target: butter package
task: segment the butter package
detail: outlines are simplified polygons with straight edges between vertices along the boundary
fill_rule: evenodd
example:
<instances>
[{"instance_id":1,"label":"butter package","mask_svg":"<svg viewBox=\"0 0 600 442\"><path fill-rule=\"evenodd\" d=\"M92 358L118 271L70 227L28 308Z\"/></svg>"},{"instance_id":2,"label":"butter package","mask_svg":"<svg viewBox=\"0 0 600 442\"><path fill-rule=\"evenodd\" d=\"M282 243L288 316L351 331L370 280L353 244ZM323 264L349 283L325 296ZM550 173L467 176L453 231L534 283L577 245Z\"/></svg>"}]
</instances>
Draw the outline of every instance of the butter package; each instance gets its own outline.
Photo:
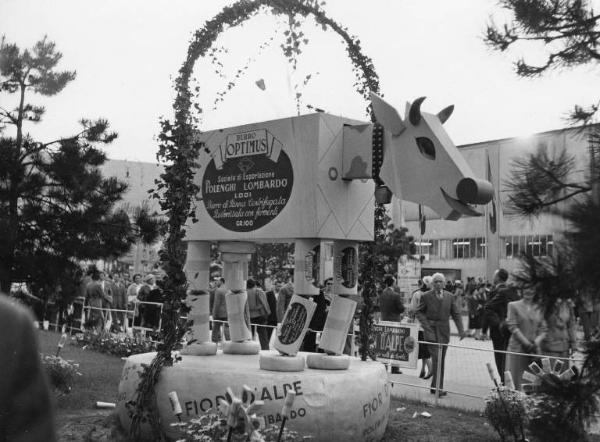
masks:
<instances>
[{"instance_id":1,"label":"butter package","mask_svg":"<svg viewBox=\"0 0 600 442\"><path fill-rule=\"evenodd\" d=\"M313 315L316 308L316 303L309 299L295 294L292 298L283 318L281 328L275 338L274 347L280 352L287 355L296 355L298 352Z\"/></svg>"},{"instance_id":2,"label":"butter package","mask_svg":"<svg viewBox=\"0 0 600 442\"><path fill-rule=\"evenodd\" d=\"M356 306L356 302L352 300L335 295L333 299L328 313L319 345L320 348L329 353L337 355L342 354L347 337L350 325L353 319Z\"/></svg>"},{"instance_id":3,"label":"butter package","mask_svg":"<svg viewBox=\"0 0 600 442\"><path fill-rule=\"evenodd\" d=\"M229 291L225 296L225 297L231 341L240 342L251 339L252 335L250 329L250 322L249 313L247 305L247 294L245 291L236 293Z\"/></svg>"}]
</instances>

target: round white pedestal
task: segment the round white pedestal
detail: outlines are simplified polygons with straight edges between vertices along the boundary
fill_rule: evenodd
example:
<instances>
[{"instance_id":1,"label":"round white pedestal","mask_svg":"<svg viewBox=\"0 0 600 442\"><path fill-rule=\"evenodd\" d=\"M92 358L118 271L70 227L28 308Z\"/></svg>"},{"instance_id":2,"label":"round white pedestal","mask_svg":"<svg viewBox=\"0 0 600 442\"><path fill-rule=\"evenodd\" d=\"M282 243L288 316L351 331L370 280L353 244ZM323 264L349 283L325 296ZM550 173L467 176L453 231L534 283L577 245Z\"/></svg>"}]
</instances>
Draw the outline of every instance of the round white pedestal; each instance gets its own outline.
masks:
<instances>
[{"instance_id":1,"label":"round white pedestal","mask_svg":"<svg viewBox=\"0 0 600 442\"><path fill-rule=\"evenodd\" d=\"M384 364L351 358L348 370L326 370L306 369L300 372L278 372L259 369L259 355L236 355L219 353L214 357L183 356L182 361L163 369L156 387L156 397L162 426L167 435L175 440L178 436L176 430L169 425L177 420L172 413L168 397L169 392L176 391L183 411L182 420L188 420L218 408L219 398L225 399L226 387L231 387L236 395L240 395L244 384L254 389L255 400L263 400L265 403L260 414L267 426L281 423L281 410L287 390L295 390L297 395L286 427L297 431L304 436L312 436L314 441L343 442L376 441L382 437L387 425L390 399L390 391ZM122 425L128 432L130 425L130 419L125 403L133 398L143 364L150 364L156 353L145 353L127 358L119 386L117 410ZM149 427L142 429L147 440L154 439ZM307 353L300 353L303 358Z\"/></svg>"},{"instance_id":2,"label":"round white pedestal","mask_svg":"<svg viewBox=\"0 0 600 442\"><path fill-rule=\"evenodd\" d=\"M283 355L276 351L261 351L259 355L259 367L263 370L282 372L299 372L304 370L305 364L305 358L300 355L291 356Z\"/></svg>"},{"instance_id":3,"label":"round white pedestal","mask_svg":"<svg viewBox=\"0 0 600 442\"><path fill-rule=\"evenodd\" d=\"M329 355L322 353L308 353L306 361L307 365L309 368L325 370L347 370L350 365L350 357L347 355Z\"/></svg>"},{"instance_id":4,"label":"round white pedestal","mask_svg":"<svg viewBox=\"0 0 600 442\"><path fill-rule=\"evenodd\" d=\"M180 353L184 355L203 356L207 356L216 355L217 351L217 344L213 342L204 342L200 343L193 343L184 347Z\"/></svg>"},{"instance_id":5,"label":"round white pedestal","mask_svg":"<svg viewBox=\"0 0 600 442\"><path fill-rule=\"evenodd\" d=\"M247 341L238 342L232 341L225 341L223 344L223 353L227 354L242 355L254 355L260 353L260 345L258 342L249 340Z\"/></svg>"}]
</instances>

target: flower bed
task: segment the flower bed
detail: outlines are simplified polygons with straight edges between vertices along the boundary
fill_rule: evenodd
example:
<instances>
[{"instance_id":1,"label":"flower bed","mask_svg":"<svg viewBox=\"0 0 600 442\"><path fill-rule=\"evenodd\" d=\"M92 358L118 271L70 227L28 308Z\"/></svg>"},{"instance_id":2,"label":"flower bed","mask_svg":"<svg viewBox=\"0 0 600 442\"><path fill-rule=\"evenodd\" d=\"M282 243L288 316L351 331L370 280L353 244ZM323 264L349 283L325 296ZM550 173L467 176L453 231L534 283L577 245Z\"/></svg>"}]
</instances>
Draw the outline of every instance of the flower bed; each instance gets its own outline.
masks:
<instances>
[{"instance_id":1,"label":"flower bed","mask_svg":"<svg viewBox=\"0 0 600 442\"><path fill-rule=\"evenodd\" d=\"M157 347L157 343L141 336L131 336L121 333L116 334L108 332L85 332L74 335L72 339L75 344L79 345L85 349L88 348L103 353L122 357L126 357L135 354L145 353L155 351Z\"/></svg>"}]
</instances>

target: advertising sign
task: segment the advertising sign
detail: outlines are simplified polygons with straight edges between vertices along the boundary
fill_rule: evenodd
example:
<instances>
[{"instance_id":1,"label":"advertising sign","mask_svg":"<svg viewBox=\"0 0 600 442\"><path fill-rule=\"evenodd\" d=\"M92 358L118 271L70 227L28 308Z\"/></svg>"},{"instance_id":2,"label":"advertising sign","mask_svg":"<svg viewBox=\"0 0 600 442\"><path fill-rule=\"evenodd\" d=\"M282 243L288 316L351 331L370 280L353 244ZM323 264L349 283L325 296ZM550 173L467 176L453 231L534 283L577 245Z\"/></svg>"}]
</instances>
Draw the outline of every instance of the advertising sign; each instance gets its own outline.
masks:
<instances>
[{"instance_id":1,"label":"advertising sign","mask_svg":"<svg viewBox=\"0 0 600 442\"><path fill-rule=\"evenodd\" d=\"M358 243L349 241L335 241L333 244L334 272L333 276L334 282L334 294L342 294L353 295L357 293L358 277Z\"/></svg>"},{"instance_id":2,"label":"advertising sign","mask_svg":"<svg viewBox=\"0 0 600 442\"><path fill-rule=\"evenodd\" d=\"M378 360L385 362L396 361L400 362L399 366L402 367L415 369L417 367L418 343L418 325L394 322L381 321L373 325L372 332L375 338L375 352Z\"/></svg>"},{"instance_id":3,"label":"advertising sign","mask_svg":"<svg viewBox=\"0 0 600 442\"><path fill-rule=\"evenodd\" d=\"M320 286L320 267L322 251L319 239L298 239L295 241L294 254L294 283L296 294L303 295L318 295Z\"/></svg>"},{"instance_id":4,"label":"advertising sign","mask_svg":"<svg viewBox=\"0 0 600 442\"><path fill-rule=\"evenodd\" d=\"M296 355L303 341L304 336L308 328L316 307L316 303L309 299L294 294L284 316L281 327L277 332L274 346L279 352L289 355Z\"/></svg>"},{"instance_id":5,"label":"advertising sign","mask_svg":"<svg viewBox=\"0 0 600 442\"><path fill-rule=\"evenodd\" d=\"M342 170L344 148L342 132L346 124L355 124L353 120L321 113L255 123L194 133L194 143L198 148L197 166L194 170L194 184L199 187L195 197L194 212L186 226L186 240L207 241L247 241L288 242L295 239L345 240L352 241L373 241L373 184L367 180L344 180Z\"/></svg>"},{"instance_id":6,"label":"advertising sign","mask_svg":"<svg viewBox=\"0 0 600 442\"><path fill-rule=\"evenodd\" d=\"M230 134L225 137L225 143L220 145L218 150L206 167L202 182L202 199L209 216L222 227L235 232L249 232L264 226L273 220L287 204L291 194L294 178L290 158L282 149L282 144L265 129Z\"/></svg>"}]
</instances>

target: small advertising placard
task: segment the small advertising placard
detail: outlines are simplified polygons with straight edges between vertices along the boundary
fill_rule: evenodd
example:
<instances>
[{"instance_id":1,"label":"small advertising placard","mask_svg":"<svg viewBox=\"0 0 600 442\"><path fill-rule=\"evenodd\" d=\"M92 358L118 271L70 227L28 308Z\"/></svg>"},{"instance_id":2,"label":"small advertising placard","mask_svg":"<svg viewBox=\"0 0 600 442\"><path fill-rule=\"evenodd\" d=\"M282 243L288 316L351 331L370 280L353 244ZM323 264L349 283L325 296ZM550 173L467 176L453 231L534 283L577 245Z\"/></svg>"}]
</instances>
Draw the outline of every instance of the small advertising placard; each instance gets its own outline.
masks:
<instances>
[{"instance_id":1,"label":"small advertising placard","mask_svg":"<svg viewBox=\"0 0 600 442\"><path fill-rule=\"evenodd\" d=\"M319 292L321 255L320 239L296 239L295 244L294 261L295 265L294 274L294 286L296 294L303 295L317 295Z\"/></svg>"},{"instance_id":2,"label":"small advertising placard","mask_svg":"<svg viewBox=\"0 0 600 442\"><path fill-rule=\"evenodd\" d=\"M377 358L383 362L398 361L400 367L415 369L417 367L418 343L418 324L413 324L381 321L374 324L372 330L375 340L375 351Z\"/></svg>"},{"instance_id":3,"label":"small advertising placard","mask_svg":"<svg viewBox=\"0 0 600 442\"><path fill-rule=\"evenodd\" d=\"M335 294L353 295L357 294L358 276L358 243L351 241L334 241L333 245L334 271L333 279L334 283L333 290Z\"/></svg>"}]
</instances>

